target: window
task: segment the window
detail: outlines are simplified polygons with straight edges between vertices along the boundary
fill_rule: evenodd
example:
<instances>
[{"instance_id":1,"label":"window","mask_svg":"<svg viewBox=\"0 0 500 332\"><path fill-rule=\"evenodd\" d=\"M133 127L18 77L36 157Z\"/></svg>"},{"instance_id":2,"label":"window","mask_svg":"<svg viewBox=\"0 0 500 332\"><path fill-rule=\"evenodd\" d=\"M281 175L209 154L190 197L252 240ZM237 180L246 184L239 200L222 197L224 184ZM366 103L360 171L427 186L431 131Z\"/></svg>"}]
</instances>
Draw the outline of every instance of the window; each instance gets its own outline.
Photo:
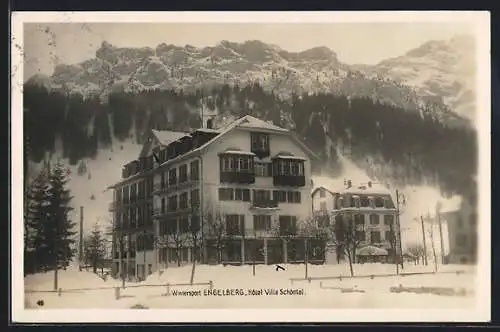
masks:
<instances>
[{"instance_id":1,"label":"window","mask_svg":"<svg viewBox=\"0 0 500 332\"><path fill-rule=\"evenodd\" d=\"M151 275L152 273L152 264L148 264L148 275Z\"/></svg>"},{"instance_id":2,"label":"window","mask_svg":"<svg viewBox=\"0 0 500 332\"><path fill-rule=\"evenodd\" d=\"M236 188L235 191L235 200L239 201L243 200L243 194L242 189Z\"/></svg>"},{"instance_id":3,"label":"window","mask_svg":"<svg viewBox=\"0 0 500 332\"><path fill-rule=\"evenodd\" d=\"M379 215L375 214L371 214L370 217L370 225L378 225L379 223Z\"/></svg>"},{"instance_id":4,"label":"window","mask_svg":"<svg viewBox=\"0 0 500 332\"><path fill-rule=\"evenodd\" d=\"M287 235L296 234L297 218L296 216L292 216L280 215L279 218L280 235Z\"/></svg>"},{"instance_id":5,"label":"window","mask_svg":"<svg viewBox=\"0 0 500 332\"><path fill-rule=\"evenodd\" d=\"M376 208L383 208L385 206L384 201L381 197L375 197L374 202Z\"/></svg>"},{"instance_id":6,"label":"window","mask_svg":"<svg viewBox=\"0 0 500 332\"><path fill-rule=\"evenodd\" d=\"M335 204L335 208L337 209L341 209L343 205L343 201L342 197L339 196L334 199Z\"/></svg>"},{"instance_id":7,"label":"window","mask_svg":"<svg viewBox=\"0 0 500 332\"><path fill-rule=\"evenodd\" d=\"M457 228L462 228L463 226L463 222L462 217L461 215L457 215L457 219L456 220Z\"/></svg>"},{"instance_id":8,"label":"window","mask_svg":"<svg viewBox=\"0 0 500 332\"><path fill-rule=\"evenodd\" d=\"M179 183L183 183L187 182L187 166L186 164L179 166Z\"/></svg>"},{"instance_id":9,"label":"window","mask_svg":"<svg viewBox=\"0 0 500 332\"><path fill-rule=\"evenodd\" d=\"M287 192L285 191L281 191L275 190L273 193L273 195L274 199L278 201L280 203L286 203L287 201Z\"/></svg>"},{"instance_id":10,"label":"window","mask_svg":"<svg viewBox=\"0 0 500 332\"><path fill-rule=\"evenodd\" d=\"M194 207L198 207L200 203L200 193L199 189L196 189L191 191L191 206Z\"/></svg>"},{"instance_id":11,"label":"window","mask_svg":"<svg viewBox=\"0 0 500 332\"><path fill-rule=\"evenodd\" d=\"M248 189L243 189L242 194L243 201L248 201L246 202L250 201L250 190Z\"/></svg>"},{"instance_id":12,"label":"window","mask_svg":"<svg viewBox=\"0 0 500 332\"><path fill-rule=\"evenodd\" d=\"M130 190L130 198L132 202L135 202L137 197L137 184L135 183L131 185Z\"/></svg>"},{"instance_id":13,"label":"window","mask_svg":"<svg viewBox=\"0 0 500 332\"><path fill-rule=\"evenodd\" d=\"M130 211L130 223L131 227L135 227L137 222L137 218L136 209L134 208L133 207Z\"/></svg>"},{"instance_id":14,"label":"window","mask_svg":"<svg viewBox=\"0 0 500 332\"><path fill-rule=\"evenodd\" d=\"M177 169L174 168L174 169L169 170L168 175L168 182L169 186L175 186L177 183Z\"/></svg>"},{"instance_id":15,"label":"window","mask_svg":"<svg viewBox=\"0 0 500 332\"><path fill-rule=\"evenodd\" d=\"M475 213L471 213L469 216L469 225L473 227L475 227L477 222L477 214Z\"/></svg>"},{"instance_id":16,"label":"window","mask_svg":"<svg viewBox=\"0 0 500 332\"><path fill-rule=\"evenodd\" d=\"M391 242L393 238L392 231L385 231L385 240Z\"/></svg>"},{"instance_id":17,"label":"window","mask_svg":"<svg viewBox=\"0 0 500 332\"><path fill-rule=\"evenodd\" d=\"M230 214L231 215L226 215L226 231L228 235L241 235L243 234L244 226L244 215Z\"/></svg>"},{"instance_id":18,"label":"window","mask_svg":"<svg viewBox=\"0 0 500 332\"><path fill-rule=\"evenodd\" d=\"M386 225L390 226L394 224L394 216L392 215L384 215L384 225Z\"/></svg>"},{"instance_id":19,"label":"window","mask_svg":"<svg viewBox=\"0 0 500 332\"><path fill-rule=\"evenodd\" d=\"M391 209L395 208L394 202L393 201L391 197L388 197L384 199L384 202L385 208Z\"/></svg>"},{"instance_id":20,"label":"window","mask_svg":"<svg viewBox=\"0 0 500 332\"><path fill-rule=\"evenodd\" d=\"M360 214L355 214L357 215L354 215L355 226L364 226L365 224L365 219L364 215Z\"/></svg>"},{"instance_id":21,"label":"window","mask_svg":"<svg viewBox=\"0 0 500 332\"><path fill-rule=\"evenodd\" d=\"M269 215L254 215L253 218L254 225L254 229L258 231L266 231L271 229L271 216Z\"/></svg>"},{"instance_id":22,"label":"window","mask_svg":"<svg viewBox=\"0 0 500 332\"><path fill-rule=\"evenodd\" d=\"M195 214L191 216L191 231L199 231L200 227L200 216Z\"/></svg>"},{"instance_id":23,"label":"window","mask_svg":"<svg viewBox=\"0 0 500 332\"><path fill-rule=\"evenodd\" d=\"M176 234L178 230L177 218L176 217L172 217L168 219L167 218L166 226L167 234L171 235L172 234Z\"/></svg>"},{"instance_id":24,"label":"window","mask_svg":"<svg viewBox=\"0 0 500 332\"><path fill-rule=\"evenodd\" d=\"M372 231L370 234L371 243L373 244L382 242L381 241L381 235L379 231Z\"/></svg>"},{"instance_id":25,"label":"window","mask_svg":"<svg viewBox=\"0 0 500 332\"><path fill-rule=\"evenodd\" d=\"M350 207L351 200L351 196L349 195L344 195L342 200L343 204L343 207L346 208Z\"/></svg>"},{"instance_id":26,"label":"window","mask_svg":"<svg viewBox=\"0 0 500 332\"><path fill-rule=\"evenodd\" d=\"M366 233L363 231L356 231L355 233L355 237L357 241L365 241L366 239Z\"/></svg>"},{"instance_id":27,"label":"window","mask_svg":"<svg viewBox=\"0 0 500 332\"><path fill-rule=\"evenodd\" d=\"M221 201L229 201L234 199L234 192L233 188L220 188L218 189L219 199Z\"/></svg>"},{"instance_id":28,"label":"window","mask_svg":"<svg viewBox=\"0 0 500 332\"><path fill-rule=\"evenodd\" d=\"M185 233L189 232L190 225L189 222L189 218L186 216L181 216L179 220L179 229L180 233Z\"/></svg>"},{"instance_id":29,"label":"window","mask_svg":"<svg viewBox=\"0 0 500 332\"><path fill-rule=\"evenodd\" d=\"M191 181L198 181L199 179L199 161L197 160L190 162L190 177Z\"/></svg>"},{"instance_id":30,"label":"window","mask_svg":"<svg viewBox=\"0 0 500 332\"><path fill-rule=\"evenodd\" d=\"M160 178L161 176L160 185L162 189L164 188L166 183L165 178L165 174L166 173L162 172L161 171Z\"/></svg>"},{"instance_id":31,"label":"window","mask_svg":"<svg viewBox=\"0 0 500 332\"><path fill-rule=\"evenodd\" d=\"M256 162L255 165L255 175L257 176L264 177L268 177L272 176L272 163L268 163Z\"/></svg>"},{"instance_id":32,"label":"window","mask_svg":"<svg viewBox=\"0 0 500 332\"><path fill-rule=\"evenodd\" d=\"M327 207L326 202L320 202L320 210L322 211L326 211L327 209Z\"/></svg>"},{"instance_id":33,"label":"window","mask_svg":"<svg viewBox=\"0 0 500 332\"><path fill-rule=\"evenodd\" d=\"M287 202L290 203L300 203L301 199L301 193L297 191L289 191L286 193L287 198Z\"/></svg>"},{"instance_id":34,"label":"window","mask_svg":"<svg viewBox=\"0 0 500 332\"><path fill-rule=\"evenodd\" d=\"M253 191L254 201L270 201L271 199L271 192L268 190L255 190Z\"/></svg>"},{"instance_id":35,"label":"window","mask_svg":"<svg viewBox=\"0 0 500 332\"><path fill-rule=\"evenodd\" d=\"M188 194L187 192L183 192L179 197L179 205L180 209L184 209L188 208Z\"/></svg>"},{"instance_id":36,"label":"window","mask_svg":"<svg viewBox=\"0 0 500 332\"><path fill-rule=\"evenodd\" d=\"M161 201L161 213L165 213L165 198L162 198Z\"/></svg>"},{"instance_id":37,"label":"window","mask_svg":"<svg viewBox=\"0 0 500 332\"><path fill-rule=\"evenodd\" d=\"M250 169L250 165L249 158L246 156L242 157L238 157L238 170L240 171L244 171L248 172Z\"/></svg>"},{"instance_id":38,"label":"window","mask_svg":"<svg viewBox=\"0 0 500 332\"><path fill-rule=\"evenodd\" d=\"M304 174L304 168L303 161L299 160L288 160L280 159L276 162L277 167L276 165L275 171L277 173L272 175L289 176L303 176Z\"/></svg>"},{"instance_id":39,"label":"window","mask_svg":"<svg viewBox=\"0 0 500 332\"><path fill-rule=\"evenodd\" d=\"M458 234L456 237L456 245L459 246L463 247L466 246L467 242L467 238L465 234Z\"/></svg>"},{"instance_id":40,"label":"window","mask_svg":"<svg viewBox=\"0 0 500 332\"><path fill-rule=\"evenodd\" d=\"M269 151L269 136L268 134L260 133L251 133L251 150L254 151Z\"/></svg>"},{"instance_id":41,"label":"window","mask_svg":"<svg viewBox=\"0 0 500 332\"><path fill-rule=\"evenodd\" d=\"M176 211L177 209L177 202L178 204L177 196L175 195L173 196L168 197L168 209L171 211Z\"/></svg>"},{"instance_id":42,"label":"window","mask_svg":"<svg viewBox=\"0 0 500 332\"><path fill-rule=\"evenodd\" d=\"M159 235L161 236L167 234L167 222L165 221L161 221L159 224Z\"/></svg>"},{"instance_id":43,"label":"window","mask_svg":"<svg viewBox=\"0 0 500 332\"><path fill-rule=\"evenodd\" d=\"M323 198L326 196L326 192L324 188L320 188L320 197Z\"/></svg>"},{"instance_id":44,"label":"window","mask_svg":"<svg viewBox=\"0 0 500 332\"><path fill-rule=\"evenodd\" d=\"M360 198L356 196L357 197L353 197L353 199L352 206L358 208L360 208Z\"/></svg>"}]
</instances>

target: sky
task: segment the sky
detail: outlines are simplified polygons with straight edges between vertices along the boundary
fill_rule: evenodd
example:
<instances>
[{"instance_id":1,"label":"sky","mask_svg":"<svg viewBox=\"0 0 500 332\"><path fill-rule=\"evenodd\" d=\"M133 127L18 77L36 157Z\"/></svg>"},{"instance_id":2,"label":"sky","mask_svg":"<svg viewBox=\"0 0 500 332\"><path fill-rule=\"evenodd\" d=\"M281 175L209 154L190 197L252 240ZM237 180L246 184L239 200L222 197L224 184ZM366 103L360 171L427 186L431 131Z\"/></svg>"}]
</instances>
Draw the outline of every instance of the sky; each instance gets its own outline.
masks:
<instances>
[{"instance_id":1,"label":"sky","mask_svg":"<svg viewBox=\"0 0 500 332\"><path fill-rule=\"evenodd\" d=\"M223 40L235 42L243 42L247 40L258 40L279 46L287 51L301 51L318 46L325 46L335 51L342 62L349 64L375 64L385 59L402 55L408 51L430 40L439 40L448 39L460 34L473 34L472 26L462 23L394 23L389 23L165 23L52 23L46 24L24 23L24 54L25 58L24 73L25 80L37 72L51 75L54 67L54 54L59 63L70 64L78 63L95 56L95 52L104 40L118 47L140 47L144 46L155 47L161 43L174 44L179 46L188 44L198 47L211 46Z\"/></svg>"}]
</instances>

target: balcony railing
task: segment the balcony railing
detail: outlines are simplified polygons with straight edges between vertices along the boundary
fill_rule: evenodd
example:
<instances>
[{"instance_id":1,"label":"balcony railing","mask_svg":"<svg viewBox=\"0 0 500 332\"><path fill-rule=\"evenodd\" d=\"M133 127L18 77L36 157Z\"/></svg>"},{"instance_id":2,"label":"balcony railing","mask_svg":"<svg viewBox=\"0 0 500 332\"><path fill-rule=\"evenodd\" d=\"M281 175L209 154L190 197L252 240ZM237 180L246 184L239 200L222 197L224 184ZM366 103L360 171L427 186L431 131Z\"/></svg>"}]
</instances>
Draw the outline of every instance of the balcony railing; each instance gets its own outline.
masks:
<instances>
[{"instance_id":1,"label":"balcony railing","mask_svg":"<svg viewBox=\"0 0 500 332\"><path fill-rule=\"evenodd\" d=\"M273 178L273 184L276 186L286 186L297 187L301 187L305 186L305 176L284 175L274 175Z\"/></svg>"},{"instance_id":2,"label":"balcony railing","mask_svg":"<svg viewBox=\"0 0 500 332\"><path fill-rule=\"evenodd\" d=\"M220 174L220 182L223 183L232 183L247 184L251 184L255 183L255 173L247 172L224 171L223 171L221 171Z\"/></svg>"},{"instance_id":3,"label":"balcony railing","mask_svg":"<svg viewBox=\"0 0 500 332\"><path fill-rule=\"evenodd\" d=\"M270 200L271 199L266 200L262 200L261 199L257 200L254 200L252 203L252 207L255 208L271 209L275 209L278 208L278 201L274 199Z\"/></svg>"}]
</instances>

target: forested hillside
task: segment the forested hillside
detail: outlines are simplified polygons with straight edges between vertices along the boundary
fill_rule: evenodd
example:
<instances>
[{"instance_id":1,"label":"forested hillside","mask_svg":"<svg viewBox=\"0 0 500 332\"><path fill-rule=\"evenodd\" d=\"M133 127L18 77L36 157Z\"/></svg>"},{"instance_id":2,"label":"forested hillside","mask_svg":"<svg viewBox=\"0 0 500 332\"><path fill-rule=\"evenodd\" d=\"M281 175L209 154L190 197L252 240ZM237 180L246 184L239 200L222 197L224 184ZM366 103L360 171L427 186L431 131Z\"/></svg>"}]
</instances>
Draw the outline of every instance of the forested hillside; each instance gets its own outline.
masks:
<instances>
[{"instance_id":1,"label":"forested hillside","mask_svg":"<svg viewBox=\"0 0 500 332\"><path fill-rule=\"evenodd\" d=\"M202 103L207 110L216 110L218 114L237 117L249 114L295 130L311 148L323 156L322 165L334 170L338 153L344 153L374 176L400 184L437 184L445 194L467 194L473 191L473 178L476 173L477 153L476 133L468 127L449 127L433 117L433 113L423 110L417 112L379 103L370 99L354 98L329 94L313 94L293 95L291 101L280 100L275 94L265 91L258 83L243 87L223 85L214 88L210 91L187 93L180 90L161 91L157 90L130 93L116 92L110 94L105 102L97 98L85 98L78 94L62 94L38 85L26 84L24 88L25 149L29 154L30 160L37 162L43 159L45 153L59 150L73 165L86 158L95 158L101 148L119 148L119 142L134 138L139 144L151 128L162 129L189 130L200 126L199 111Z\"/></svg>"}]
</instances>

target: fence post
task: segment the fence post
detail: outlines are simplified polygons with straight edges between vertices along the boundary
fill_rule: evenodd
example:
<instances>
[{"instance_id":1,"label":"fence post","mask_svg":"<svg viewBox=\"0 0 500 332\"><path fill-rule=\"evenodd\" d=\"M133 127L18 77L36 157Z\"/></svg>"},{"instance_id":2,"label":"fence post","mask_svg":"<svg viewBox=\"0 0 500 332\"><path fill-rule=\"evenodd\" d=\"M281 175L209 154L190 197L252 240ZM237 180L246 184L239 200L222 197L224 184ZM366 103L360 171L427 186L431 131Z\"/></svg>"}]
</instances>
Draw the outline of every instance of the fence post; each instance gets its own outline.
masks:
<instances>
[{"instance_id":1,"label":"fence post","mask_svg":"<svg viewBox=\"0 0 500 332\"><path fill-rule=\"evenodd\" d=\"M166 286L166 296L169 296L170 294L170 283L167 283Z\"/></svg>"},{"instance_id":2,"label":"fence post","mask_svg":"<svg viewBox=\"0 0 500 332\"><path fill-rule=\"evenodd\" d=\"M213 288L213 282L211 279L209 282L209 289L212 290Z\"/></svg>"},{"instance_id":3,"label":"fence post","mask_svg":"<svg viewBox=\"0 0 500 332\"><path fill-rule=\"evenodd\" d=\"M120 299L120 287L116 287L114 288L115 290L115 298L116 300Z\"/></svg>"},{"instance_id":4,"label":"fence post","mask_svg":"<svg viewBox=\"0 0 500 332\"><path fill-rule=\"evenodd\" d=\"M58 291L58 296L61 296L62 294L62 288L59 288Z\"/></svg>"}]
</instances>

